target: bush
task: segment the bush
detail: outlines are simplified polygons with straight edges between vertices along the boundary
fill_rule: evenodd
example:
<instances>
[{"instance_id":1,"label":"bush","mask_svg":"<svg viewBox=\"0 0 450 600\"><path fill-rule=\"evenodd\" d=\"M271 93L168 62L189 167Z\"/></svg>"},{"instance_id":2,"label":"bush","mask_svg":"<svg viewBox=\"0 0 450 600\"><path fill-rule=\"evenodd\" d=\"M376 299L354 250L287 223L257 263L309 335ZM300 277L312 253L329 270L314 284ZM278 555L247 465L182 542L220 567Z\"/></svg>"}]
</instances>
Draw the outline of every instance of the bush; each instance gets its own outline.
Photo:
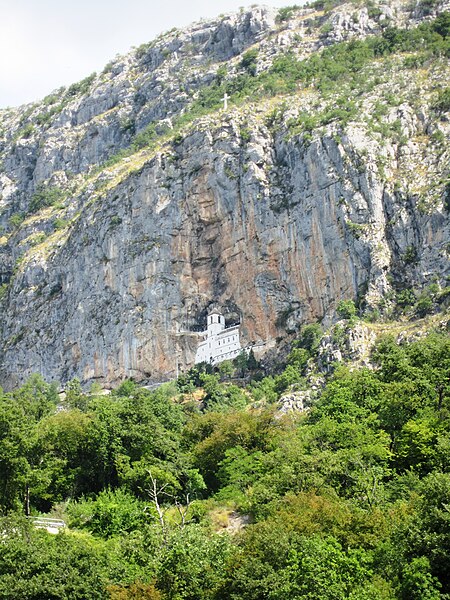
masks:
<instances>
[{"instance_id":1,"label":"bush","mask_svg":"<svg viewBox=\"0 0 450 600\"><path fill-rule=\"evenodd\" d=\"M72 504L69 511L72 526L85 528L94 533L106 538L139 529L149 518L144 512L145 505L134 496L119 488L115 491L107 490L101 492L95 500L80 501Z\"/></svg>"},{"instance_id":2,"label":"bush","mask_svg":"<svg viewBox=\"0 0 450 600\"><path fill-rule=\"evenodd\" d=\"M107 590L110 600L162 600L162 595L160 591L156 589L154 583L148 583L136 582L130 585L119 584L117 585L108 585Z\"/></svg>"},{"instance_id":3,"label":"bush","mask_svg":"<svg viewBox=\"0 0 450 600\"><path fill-rule=\"evenodd\" d=\"M302 327L299 338L296 343L297 346L305 349L312 354L316 353L320 344L321 339L323 334L321 326L317 323L312 323L314 324L309 324Z\"/></svg>"},{"instance_id":4,"label":"bush","mask_svg":"<svg viewBox=\"0 0 450 600\"><path fill-rule=\"evenodd\" d=\"M257 382L253 381L250 386L250 391L253 398L257 401L265 401L269 403L273 403L277 401L278 397L278 394L276 390L276 381L272 376L268 376Z\"/></svg>"},{"instance_id":5,"label":"bush","mask_svg":"<svg viewBox=\"0 0 450 600\"><path fill-rule=\"evenodd\" d=\"M450 212L450 181L446 183L443 194L443 198L444 206L447 212Z\"/></svg>"},{"instance_id":6,"label":"bush","mask_svg":"<svg viewBox=\"0 0 450 600\"><path fill-rule=\"evenodd\" d=\"M277 24L278 23L281 23L287 21L291 18L293 14L296 10L300 9L300 5L291 5L293 6L289 6L281 8L279 10L275 20Z\"/></svg>"},{"instance_id":7,"label":"bush","mask_svg":"<svg viewBox=\"0 0 450 600\"><path fill-rule=\"evenodd\" d=\"M419 297L415 306L415 311L418 316L422 317L432 312L433 308L433 302L431 298L428 294L424 292Z\"/></svg>"},{"instance_id":8,"label":"bush","mask_svg":"<svg viewBox=\"0 0 450 600\"><path fill-rule=\"evenodd\" d=\"M436 100L433 105L434 109L439 112L442 113L450 111L450 88L445 88L439 92Z\"/></svg>"},{"instance_id":9,"label":"bush","mask_svg":"<svg viewBox=\"0 0 450 600\"><path fill-rule=\"evenodd\" d=\"M68 225L69 221L65 219L59 218L58 218L54 220L53 225L54 230L57 231L63 229Z\"/></svg>"},{"instance_id":10,"label":"bush","mask_svg":"<svg viewBox=\"0 0 450 600\"><path fill-rule=\"evenodd\" d=\"M431 29L438 34L443 38L446 39L450 37L450 11L443 11L431 24Z\"/></svg>"},{"instance_id":11,"label":"bush","mask_svg":"<svg viewBox=\"0 0 450 600\"><path fill-rule=\"evenodd\" d=\"M336 310L339 316L344 319L352 319L356 317L357 311L355 304L353 300L341 300L338 305Z\"/></svg>"},{"instance_id":12,"label":"bush","mask_svg":"<svg viewBox=\"0 0 450 600\"><path fill-rule=\"evenodd\" d=\"M396 303L399 307L404 308L409 308L414 305L416 301L416 297L413 290L408 288L397 293L396 298Z\"/></svg>"},{"instance_id":13,"label":"bush","mask_svg":"<svg viewBox=\"0 0 450 600\"><path fill-rule=\"evenodd\" d=\"M63 192L59 188L53 187L48 187L43 184L39 184L36 189L36 190L31 199L28 210L29 213L34 213L46 207L53 206L59 202L63 199Z\"/></svg>"},{"instance_id":14,"label":"bush","mask_svg":"<svg viewBox=\"0 0 450 600\"><path fill-rule=\"evenodd\" d=\"M29 123L19 131L17 135L17 139L29 139L32 135L34 132L34 125L31 123Z\"/></svg>"},{"instance_id":15,"label":"bush","mask_svg":"<svg viewBox=\"0 0 450 600\"><path fill-rule=\"evenodd\" d=\"M406 249L404 254L403 255L403 260L405 264L410 265L416 264L418 261L418 253L416 247L413 245L409 245Z\"/></svg>"},{"instance_id":16,"label":"bush","mask_svg":"<svg viewBox=\"0 0 450 600\"><path fill-rule=\"evenodd\" d=\"M17 229L25 219L25 214L20 212L21 213L15 213L9 217L8 222L12 229Z\"/></svg>"},{"instance_id":17,"label":"bush","mask_svg":"<svg viewBox=\"0 0 450 600\"><path fill-rule=\"evenodd\" d=\"M105 600L104 590L107 580L105 573L107 564L107 560L103 549L91 542L71 535L61 534L55 536L27 528L17 521L10 535L2 535L0 558L0 597L4 599L25 599L29 600L70 598L72 600Z\"/></svg>"},{"instance_id":18,"label":"bush","mask_svg":"<svg viewBox=\"0 0 450 600\"><path fill-rule=\"evenodd\" d=\"M257 63L258 51L255 47L254 49L249 50L243 54L240 64L240 66L246 70L250 75L255 76L257 69Z\"/></svg>"},{"instance_id":19,"label":"bush","mask_svg":"<svg viewBox=\"0 0 450 600\"><path fill-rule=\"evenodd\" d=\"M67 95L70 96L82 95L87 94L90 88L96 77L96 73L95 72L90 75L79 82L73 84L69 87L67 91Z\"/></svg>"},{"instance_id":20,"label":"bush","mask_svg":"<svg viewBox=\"0 0 450 600\"><path fill-rule=\"evenodd\" d=\"M305 368L310 357L310 353L306 349L302 348L294 348L290 353L287 360L288 364L296 368L299 372L303 372Z\"/></svg>"}]
</instances>

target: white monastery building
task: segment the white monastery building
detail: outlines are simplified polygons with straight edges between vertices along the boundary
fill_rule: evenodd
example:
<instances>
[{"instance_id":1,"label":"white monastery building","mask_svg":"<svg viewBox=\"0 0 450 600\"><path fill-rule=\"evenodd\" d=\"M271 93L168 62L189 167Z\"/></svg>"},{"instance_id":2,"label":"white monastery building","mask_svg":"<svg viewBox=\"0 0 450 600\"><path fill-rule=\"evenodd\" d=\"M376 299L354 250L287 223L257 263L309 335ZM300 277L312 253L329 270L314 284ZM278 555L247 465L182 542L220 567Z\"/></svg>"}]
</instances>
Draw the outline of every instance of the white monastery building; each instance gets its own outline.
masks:
<instances>
[{"instance_id":1,"label":"white monastery building","mask_svg":"<svg viewBox=\"0 0 450 600\"><path fill-rule=\"evenodd\" d=\"M215 364L235 358L241 351L241 346L239 336L239 324L225 329L225 318L219 311L212 311L207 317L207 330L200 334L203 340L199 345L196 354L195 363L206 362L211 364Z\"/></svg>"}]
</instances>

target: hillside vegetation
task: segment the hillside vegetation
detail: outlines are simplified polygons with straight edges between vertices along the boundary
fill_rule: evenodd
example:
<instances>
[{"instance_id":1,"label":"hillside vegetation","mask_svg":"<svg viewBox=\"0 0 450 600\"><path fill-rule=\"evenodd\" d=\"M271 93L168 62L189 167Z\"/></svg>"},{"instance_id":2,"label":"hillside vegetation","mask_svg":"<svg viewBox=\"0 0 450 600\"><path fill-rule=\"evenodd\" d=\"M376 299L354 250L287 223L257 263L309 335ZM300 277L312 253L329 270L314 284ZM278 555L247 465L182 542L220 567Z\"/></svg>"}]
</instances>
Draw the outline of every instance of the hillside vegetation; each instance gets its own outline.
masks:
<instances>
[{"instance_id":1,"label":"hillside vegetation","mask_svg":"<svg viewBox=\"0 0 450 600\"><path fill-rule=\"evenodd\" d=\"M337 365L310 410L281 414L278 399L286 390L306 389L305 376L316 360L321 334L317 325L305 327L275 375L264 376L258 362L242 355L232 363L223 363L215 373L203 364L153 392L126 381L109 396L83 393L76 379L70 383L62 405L54 388L35 375L22 387L0 397L0 505L1 509L0 598L56 598L248 599L306 598L328 600L444 599L450 596L448 573L450 568L449 525L450 339L438 332L399 346L391 336L380 337L371 356L375 369ZM22 516L24 512L63 517L70 527L56 536L35 529ZM247 376L247 385L229 379Z\"/></svg>"}]
</instances>

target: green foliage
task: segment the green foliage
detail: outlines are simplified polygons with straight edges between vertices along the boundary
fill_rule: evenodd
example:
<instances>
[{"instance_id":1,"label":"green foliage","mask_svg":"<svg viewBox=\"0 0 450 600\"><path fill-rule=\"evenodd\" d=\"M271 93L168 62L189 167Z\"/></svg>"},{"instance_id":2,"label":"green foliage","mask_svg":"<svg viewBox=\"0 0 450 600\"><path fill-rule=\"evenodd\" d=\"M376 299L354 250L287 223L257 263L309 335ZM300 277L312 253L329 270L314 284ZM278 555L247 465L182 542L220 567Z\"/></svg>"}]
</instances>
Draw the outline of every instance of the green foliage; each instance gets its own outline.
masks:
<instances>
[{"instance_id":1,"label":"green foliage","mask_svg":"<svg viewBox=\"0 0 450 600\"><path fill-rule=\"evenodd\" d=\"M161 600L162 597L160 592L155 588L154 583L150 582L150 583L135 582L130 585L109 585L107 588L110 600Z\"/></svg>"},{"instance_id":2,"label":"green foliage","mask_svg":"<svg viewBox=\"0 0 450 600\"><path fill-rule=\"evenodd\" d=\"M450 211L450 181L449 181L445 184L443 196L443 200L444 206L448 214Z\"/></svg>"},{"instance_id":3,"label":"green foliage","mask_svg":"<svg viewBox=\"0 0 450 600\"><path fill-rule=\"evenodd\" d=\"M242 350L238 356L233 359L233 364L236 370L236 373L241 377L243 377L249 372L255 371L258 367L258 363L256 359L252 348L249 352Z\"/></svg>"},{"instance_id":4,"label":"green foliage","mask_svg":"<svg viewBox=\"0 0 450 600\"><path fill-rule=\"evenodd\" d=\"M405 565L402 574L402 581L400 591L400 597L405 600L409 599L416 600L441 600L441 595L439 589L441 587L438 580L430 574L430 562L425 556L417 558L413 558L410 564Z\"/></svg>"},{"instance_id":5,"label":"green foliage","mask_svg":"<svg viewBox=\"0 0 450 600\"><path fill-rule=\"evenodd\" d=\"M275 389L279 396L289 388L298 388L302 389L304 382L302 376L306 366L306 362L308 357L306 351L299 349L294 349L287 359L293 361L285 367L283 372L274 378Z\"/></svg>"},{"instance_id":6,"label":"green foliage","mask_svg":"<svg viewBox=\"0 0 450 600\"><path fill-rule=\"evenodd\" d=\"M250 386L250 390L253 398L258 401L264 401L270 404L275 402L278 398L277 385L275 378L271 376L268 376L259 381L253 381Z\"/></svg>"},{"instance_id":7,"label":"green foliage","mask_svg":"<svg viewBox=\"0 0 450 600\"><path fill-rule=\"evenodd\" d=\"M215 375L204 373L200 379L205 392L205 396L203 401L205 409L209 411L222 412L228 412L243 409L247 403L247 398L240 388L234 385L230 385L224 386L219 383L219 378Z\"/></svg>"},{"instance_id":8,"label":"green foliage","mask_svg":"<svg viewBox=\"0 0 450 600\"><path fill-rule=\"evenodd\" d=\"M436 19L431 24L431 30L436 33L444 39L448 39L450 36L450 11L444 11L438 15Z\"/></svg>"},{"instance_id":9,"label":"green foliage","mask_svg":"<svg viewBox=\"0 0 450 600\"><path fill-rule=\"evenodd\" d=\"M67 383L65 391L66 395L66 401L71 409L78 409L84 412L87 408L88 398L84 395L79 378L75 378Z\"/></svg>"},{"instance_id":10,"label":"green foliage","mask_svg":"<svg viewBox=\"0 0 450 600\"><path fill-rule=\"evenodd\" d=\"M399 307L404 308L409 308L413 306L416 300L416 297L413 290L408 288L402 290L396 294L396 302Z\"/></svg>"},{"instance_id":11,"label":"green foliage","mask_svg":"<svg viewBox=\"0 0 450 600\"><path fill-rule=\"evenodd\" d=\"M189 370L184 374L180 375L177 380L177 388L180 392L184 393L188 393L192 392L195 388L200 386L202 381L202 375L205 373L212 374L213 370L212 366L207 363L201 363L196 365Z\"/></svg>"},{"instance_id":12,"label":"green foliage","mask_svg":"<svg viewBox=\"0 0 450 600\"><path fill-rule=\"evenodd\" d=\"M287 358L287 364L302 372L305 368L310 357L310 353L306 349L302 348L294 348L290 353Z\"/></svg>"},{"instance_id":13,"label":"green foliage","mask_svg":"<svg viewBox=\"0 0 450 600\"><path fill-rule=\"evenodd\" d=\"M395 297L396 305L395 310L395 314L399 315L404 314L421 318L433 312L441 302L445 301L446 291L441 291L438 285L432 284L421 291L408 288L398 291Z\"/></svg>"},{"instance_id":14,"label":"green foliage","mask_svg":"<svg viewBox=\"0 0 450 600\"><path fill-rule=\"evenodd\" d=\"M227 457L227 450L239 446L249 451L256 451L264 448L268 441L264 435L270 431L270 421L269 414L264 414L262 418L247 412L235 412L230 414L216 413L211 412L201 416L194 417L188 425L184 434L186 441L193 445L194 464L203 476L207 485L211 489L217 489L219 484L218 477L218 466Z\"/></svg>"},{"instance_id":15,"label":"green foliage","mask_svg":"<svg viewBox=\"0 0 450 600\"><path fill-rule=\"evenodd\" d=\"M124 489L119 488L115 490L105 490L99 493L95 500L81 500L69 506L69 513L71 526L87 529L97 535L107 538L136 530L144 526L146 522L153 519L146 512L146 505Z\"/></svg>"},{"instance_id":16,"label":"green foliage","mask_svg":"<svg viewBox=\"0 0 450 600\"><path fill-rule=\"evenodd\" d=\"M448 87L439 91L437 98L433 105L434 109L439 112L442 113L450 111L450 88Z\"/></svg>"},{"instance_id":17,"label":"green foliage","mask_svg":"<svg viewBox=\"0 0 450 600\"><path fill-rule=\"evenodd\" d=\"M28 123L28 124L18 131L16 135L15 134L15 139L29 139L33 134L35 130L35 128L33 124L32 123Z\"/></svg>"},{"instance_id":18,"label":"green foliage","mask_svg":"<svg viewBox=\"0 0 450 600\"><path fill-rule=\"evenodd\" d=\"M357 314L357 310L355 304L353 300L341 300L338 304L336 309L337 313L341 318L346 319L354 319Z\"/></svg>"},{"instance_id":19,"label":"green foliage","mask_svg":"<svg viewBox=\"0 0 450 600\"><path fill-rule=\"evenodd\" d=\"M60 96L56 93L54 93L47 95L43 100L43 104L46 106L55 105L58 101ZM60 92L62 92L64 88L61 88Z\"/></svg>"},{"instance_id":20,"label":"green foliage","mask_svg":"<svg viewBox=\"0 0 450 600\"><path fill-rule=\"evenodd\" d=\"M332 331L332 339L333 343L337 345L341 350L345 347L345 343L347 338L345 329L342 325L338 323L334 327Z\"/></svg>"},{"instance_id":21,"label":"green foliage","mask_svg":"<svg viewBox=\"0 0 450 600\"><path fill-rule=\"evenodd\" d=\"M278 599L283 598L324 598L329 599L350 597L350 593L366 584L371 574L369 570L370 558L364 551L346 550L331 536L311 535L307 536L293 532L274 520L247 530L240 553L237 558L232 555L232 563L220 598L255 600L262 598Z\"/></svg>"},{"instance_id":22,"label":"green foliage","mask_svg":"<svg viewBox=\"0 0 450 600\"><path fill-rule=\"evenodd\" d=\"M132 147L133 151L137 151L145 147L150 145L157 137L156 127L155 124L151 123L142 131L137 134L134 138L132 143Z\"/></svg>"},{"instance_id":23,"label":"green foliage","mask_svg":"<svg viewBox=\"0 0 450 600\"><path fill-rule=\"evenodd\" d=\"M333 29L331 24L329 23L327 23L321 27L320 32L320 33L322 37L326 37Z\"/></svg>"},{"instance_id":24,"label":"green foliage","mask_svg":"<svg viewBox=\"0 0 450 600\"><path fill-rule=\"evenodd\" d=\"M433 308L433 301L431 297L430 297L428 293L424 292L418 298L415 307L415 311L418 316L422 317L432 312Z\"/></svg>"},{"instance_id":25,"label":"green foliage","mask_svg":"<svg viewBox=\"0 0 450 600\"><path fill-rule=\"evenodd\" d=\"M232 377L235 371L235 369L231 360L225 360L220 363L218 367L219 375L222 382L224 379L228 379Z\"/></svg>"},{"instance_id":26,"label":"green foliage","mask_svg":"<svg viewBox=\"0 0 450 600\"><path fill-rule=\"evenodd\" d=\"M106 555L88 540L67 535L50 536L44 532L34 531L21 520L10 520L2 519L0 523L1 530L0 575L0 598L7 600L14 598L21 598L32 600L69 598L75 600L106 600L105 588L107 581L105 575Z\"/></svg>"},{"instance_id":27,"label":"green foliage","mask_svg":"<svg viewBox=\"0 0 450 600\"><path fill-rule=\"evenodd\" d=\"M418 261L418 253L417 248L413 245L409 245L406 249L403 255L403 261L408 265L413 265L417 263Z\"/></svg>"},{"instance_id":28,"label":"green foliage","mask_svg":"<svg viewBox=\"0 0 450 600\"><path fill-rule=\"evenodd\" d=\"M4 284L0 284L0 301L4 298L6 297L9 287L10 286L6 283L2 283Z\"/></svg>"},{"instance_id":29,"label":"green foliage","mask_svg":"<svg viewBox=\"0 0 450 600\"><path fill-rule=\"evenodd\" d=\"M323 333L320 324L316 323L312 323L314 324L309 324L302 327L298 338L295 343L297 347L305 349L310 355L314 355L318 350Z\"/></svg>"},{"instance_id":30,"label":"green foliage","mask_svg":"<svg viewBox=\"0 0 450 600\"><path fill-rule=\"evenodd\" d=\"M312 600L319 597L324 600L332 600L339 597L348 597L354 590L361 588L370 575L368 567L369 559L363 552L350 550L345 552L338 542L332 538L312 537L296 540L290 553L286 565L280 574L281 581L277 590L271 596L274 600L302 598Z\"/></svg>"},{"instance_id":31,"label":"green foliage","mask_svg":"<svg viewBox=\"0 0 450 600\"><path fill-rule=\"evenodd\" d=\"M447 507L450 503L450 339L438 333L399 346L392 337L380 338L373 353L376 369L336 368L308 413L282 416L269 406L286 387L303 385L301 371L317 350L322 331L318 325L303 326L282 371L252 383L245 389L220 380L208 365L198 365L177 381L178 388L189 388L181 397L174 383L151 392L128 380L109 396L86 395L76 379L66 385L65 410L55 411L59 400L56 387L36 376L12 393L0 393L0 508L12 516L0 520L0 598L81 598L222 599L347 598L351 600L400 600L411 598L434 600L449 594L450 526ZM52 510L66 519L70 530L55 537L34 529L17 515L28 508L33 512ZM203 400L203 413L184 401L194 390ZM434 283L425 292L435 300L441 291ZM246 524L237 536L227 533ZM229 364L221 376L230 375Z\"/></svg>"},{"instance_id":32,"label":"green foliage","mask_svg":"<svg viewBox=\"0 0 450 600\"><path fill-rule=\"evenodd\" d=\"M221 65L218 69L216 73L216 78L219 85L226 79L228 74L228 70L227 65Z\"/></svg>"},{"instance_id":33,"label":"green foliage","mask_svg":"<svg viewBox=\"0 0 450 600\"><path fill-rule=\"evenodd\" d=\"M26 215L23 213L15 213L9 217L8 222L10 226L14 229L17 229L22 223L25 219Z\"/></svg>"},{"instance_id":34,"label":"green foliage","mask_svg":"<svg viewBox=\"0 0 450 600\"><path fill-rule=\"evenodd\" d=\"M90 88L96 77L96 73L95 72L90 75L79 82L73 84L68 87L67 92L67 96L72 97L70 96L85 95L89 92Z\"/></svg>"},{"instance_id":35,"label":"green foliage","mask_svg":"<svg viewBox=\"0 0 450 600\"><path fill-rule=\"evenodd\" d=\"M65 228L68 226L69 222L67 219L57 218L53 221L53 227L55 231L57 231Z\"/></svg>"},{"instance_id":36,"label":"green foliage","mask_svg":"<svg viewBox=\"0 0 450 600\"><path fill-rule=\"evenodd\" d=\"M250 74L250 75L255 76L257 71L257 67L258 49L254 48L249 50L244 53L240 62L240 66Z\"/></svg>"},{"instance_id":37,"label":"green foliage","mask_svg":"<svg viewBox=\"0 0 450 600\"><path fill-rule=\"evenodd\" d=\"M279 10L275 19L277 23L282 23L287 21L292 17L296 10L300 9L300 5L294 5L290 6L287 6L280 9Z\"/></svg>"},{"instance_id":38,"label":"green foliage","mask_svg":"<svg viewBox=\"0 0 450 600\"><path fill-rule=\"evenodd\" d=\"M36 189L36 190L31 199L28 209L28 213L33 213L37 212L42 209L50 206L54 206L62 200L64 196L63 192L59 188L53 187L48 187L43 184L39 184Z\"/></svg>"},{"instance_id":39,"label":"green foliage","mask_svg":"<svg viewBox=\"0 0 450 600\"><path fill-rule=\"evenodd\" d=\"M196 525L190 525L183 530L179 536L174 536L170 542L158 569L158 586L168 600L204 600L214 598L214 593L222 582L222 575L226 562L231 550L230 540L225 536L210 536L203 528Z\"/></svg>"},{"instance_id":40,"label":"green foliage","mask_svg":"<svg viewBox=\"0 0 450 600\"><path fill-rule=\"evenodd\" d=\"M133 395L138 389L136 383L131 379L125 379L114 392L116 396L123 397L129 397Z\"/></svg>"}]
</instances>

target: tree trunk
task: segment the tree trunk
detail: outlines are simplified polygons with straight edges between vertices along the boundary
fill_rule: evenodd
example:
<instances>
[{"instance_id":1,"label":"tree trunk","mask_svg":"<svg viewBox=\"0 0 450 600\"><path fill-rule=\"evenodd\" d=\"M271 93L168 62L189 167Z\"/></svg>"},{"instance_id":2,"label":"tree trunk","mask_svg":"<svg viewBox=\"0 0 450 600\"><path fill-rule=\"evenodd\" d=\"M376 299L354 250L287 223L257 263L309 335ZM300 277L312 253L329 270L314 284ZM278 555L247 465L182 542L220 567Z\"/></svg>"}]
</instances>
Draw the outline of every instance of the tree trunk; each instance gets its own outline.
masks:
<instances>
[{"instance_id":1,"label":"tree trunk","mask_svg":"<svg viewBox=\"0 0 450 600\"><path fill-rule=\"evenodd\" d=\"M25 515L28 516L30 515L30 489L28 483L25 488L24 507Z\"/></svg>"}]
</instances>

